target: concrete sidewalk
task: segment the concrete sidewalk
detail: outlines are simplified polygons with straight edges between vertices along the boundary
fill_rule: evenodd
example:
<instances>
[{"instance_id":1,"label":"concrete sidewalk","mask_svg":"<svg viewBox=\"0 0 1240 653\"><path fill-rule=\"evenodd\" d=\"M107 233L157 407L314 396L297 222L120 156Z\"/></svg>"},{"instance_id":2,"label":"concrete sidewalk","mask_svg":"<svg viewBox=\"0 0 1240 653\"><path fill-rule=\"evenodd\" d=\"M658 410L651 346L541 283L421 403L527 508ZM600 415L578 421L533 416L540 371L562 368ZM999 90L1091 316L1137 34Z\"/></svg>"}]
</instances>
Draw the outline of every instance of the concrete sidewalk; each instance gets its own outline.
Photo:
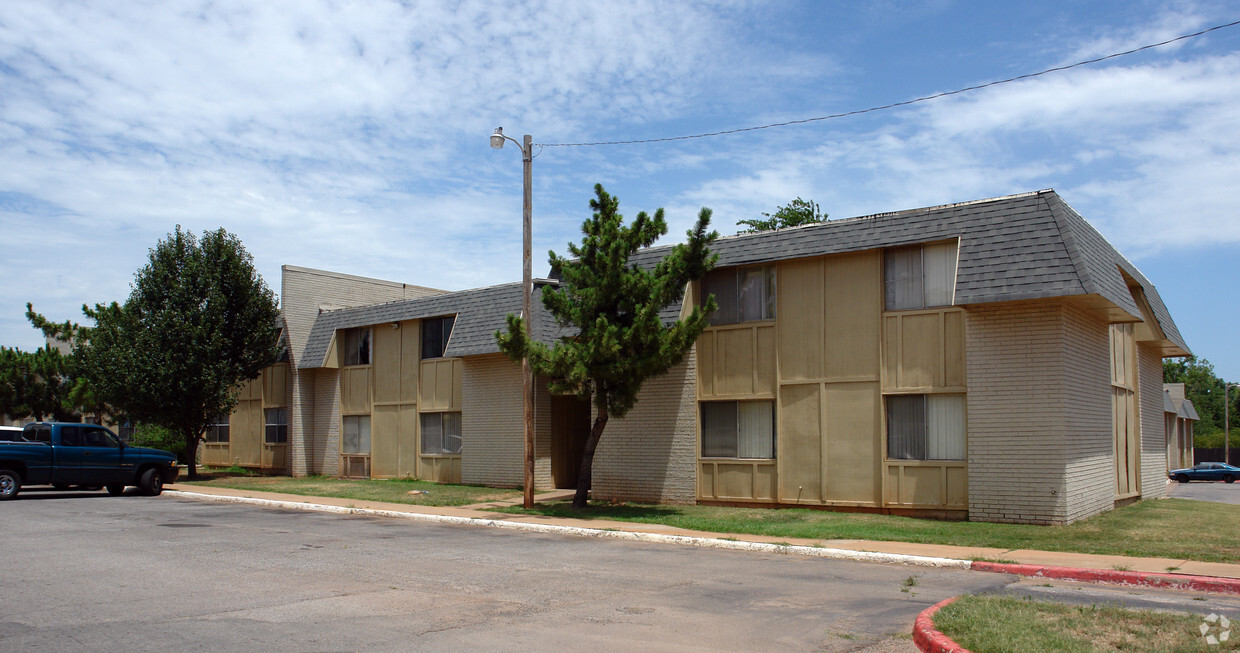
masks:
<instances>
[{"instance_id":1,"label":"concrete sidewalk","mask_svg":"<svg viewBox=\"0 0 1240 653\"><path fill-rule=\"evenodd\" d=\"M861 540L825 540L697 531L661 525L594 519L579 519L494 512L495 507L521 504L521 498L459 507L424 506L360 500L309 496L182 484L164 486L167 491L204 495L224 499L228 497L331 507L413 515L423 515L521 525L560 527L568 529L650 534L655 536L774 545L787 545L859 552L863 556L868 553L963 561L982 560L1040 567L1055 567L1157 574L1161 576L1201 576L1240 580L1240 564L1203 562L1186 560L994 548ZM536 501L549 501L571 496L571 492L557 491L536 495Z\"/></svg>"}]
</instances>

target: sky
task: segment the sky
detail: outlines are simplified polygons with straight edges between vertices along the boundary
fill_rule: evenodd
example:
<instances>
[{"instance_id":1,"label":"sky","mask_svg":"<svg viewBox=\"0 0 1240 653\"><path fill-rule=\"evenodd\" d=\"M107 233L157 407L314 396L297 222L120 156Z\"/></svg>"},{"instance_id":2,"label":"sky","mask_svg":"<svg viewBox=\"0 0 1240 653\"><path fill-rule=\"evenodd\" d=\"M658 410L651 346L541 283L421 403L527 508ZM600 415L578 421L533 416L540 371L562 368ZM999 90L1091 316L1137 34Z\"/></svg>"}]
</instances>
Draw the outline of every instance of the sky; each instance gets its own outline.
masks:
<instances>
[{"instance_id":1,"label":"sky","mask_svg":"<svg viewBox=\"0 0 1240 653\"><path fill-rule=\"evenodd\" d=\"M1010 78L1155 43L1240 19L1240 6L1223 2L954 2L949 0L845 2L609 2L231 1L108 1L4 0L0 13L0 345L34 350L43 338L24 318L26 301L52 320L82 320L81 305L124 300L151 247L179 226L197 233L222 227L240 237L268 285L279 293L281 265L290 264L452 290L516 281L521 277L521 159L518 148L490 149L487 136L499 125L513 138L533 135L534 276L547 275L546 253L578 240L596 182L618 197L625 215L664 207L674 243L707 205L721 234L801 196L836 219L1053 188L1154 282L1191 349L1229 381L1240 381L1236 269L1240 246L1240 25L1087 66L882 111L716 137L622 145L566 146L562 144L671 138L845 113Z\"/></svg>"}]
</instances>

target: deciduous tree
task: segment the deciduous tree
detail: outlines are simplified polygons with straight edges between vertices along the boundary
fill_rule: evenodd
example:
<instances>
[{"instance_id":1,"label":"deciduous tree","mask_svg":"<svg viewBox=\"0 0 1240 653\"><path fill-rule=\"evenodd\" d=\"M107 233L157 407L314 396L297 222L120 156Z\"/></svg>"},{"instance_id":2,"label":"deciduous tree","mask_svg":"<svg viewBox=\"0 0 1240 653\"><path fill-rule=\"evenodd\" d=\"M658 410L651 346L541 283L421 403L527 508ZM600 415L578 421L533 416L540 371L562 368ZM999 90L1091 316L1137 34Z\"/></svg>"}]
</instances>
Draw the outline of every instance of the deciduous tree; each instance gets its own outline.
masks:
<instances>
[{"instance_id":1,"label":"deciduous tree","mask_svg":"<svg viewBox=\"0 0 1240 653\"><path fill-rule=\"evenodd\" d=\"M619 201L596 184L591 218L582 224L583 239L580 245L568 243L569 258L550 253L551 272L563 282L559 288L543 288L542 302L561 327L575 328L578 333L549 347L528 337L521 317L508 315L508 332L495 332L501 350L517 362L528 355L534 373L551 379L552 392L574 394L593 402L595 418L583 451L573 506L585 508L592 482L592 459L610 417L624 417L635 404L643 381L666 372L680 362L707 325L707 313L714 308L713 298L703 307L694 307L687 317L666 325L660 318L661 309L681 303L688 282L699 279L714 266L716 258L707 248L719 234L707 231L712 211L703 207L686 243L677 245L651 269L630 263L630 257L668 232L661 207L651 216L642 211L627 227L618 209Z\"/></svg>"},{"instance_id":2,"label":"deciduous tree","mask_svg":"<svg viewBox=\"0 0 1240 653\"><path fill-rule=\"evenodd\" d=\"M736 225L749 227L737 233L754 233L766 231L772 231L801 225L817 223L826 220L828 216L820 212L819 206L816 202L798 197L786 205L779 207L774 214L768 213L763 213L764 218L747 219L738 221Z\"/></svg>"}]
</instances>

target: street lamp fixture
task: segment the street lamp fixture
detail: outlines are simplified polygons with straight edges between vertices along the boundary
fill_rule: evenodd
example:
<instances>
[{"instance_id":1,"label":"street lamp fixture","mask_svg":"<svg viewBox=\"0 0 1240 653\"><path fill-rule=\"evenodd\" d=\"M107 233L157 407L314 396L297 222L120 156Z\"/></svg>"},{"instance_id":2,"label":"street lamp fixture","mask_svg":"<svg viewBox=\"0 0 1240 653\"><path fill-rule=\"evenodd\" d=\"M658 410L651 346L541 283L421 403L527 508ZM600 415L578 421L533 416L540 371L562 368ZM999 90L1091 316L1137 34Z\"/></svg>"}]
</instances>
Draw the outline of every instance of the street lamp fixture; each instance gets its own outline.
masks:
<instances>
[{"instance_id":1,"label":"street lamp fixture","mask_svg":"<svg viewBox=\"0 0 1240 653\"><path fill-rule=\"evenodd\" d=\"M520 143L503 133L502 127L497 127L490 137L490 146L495 149L502 149L505 141L511 141L520 148L523 162L523 298L522 317L527 339L531 337L533 317L531 308L532 278L532 137L527 134ZM522 359L523 381L524 461L524 508L534 508L534 447L533 424L533 374L527 353Z\"/></svg>"}]
</instances>

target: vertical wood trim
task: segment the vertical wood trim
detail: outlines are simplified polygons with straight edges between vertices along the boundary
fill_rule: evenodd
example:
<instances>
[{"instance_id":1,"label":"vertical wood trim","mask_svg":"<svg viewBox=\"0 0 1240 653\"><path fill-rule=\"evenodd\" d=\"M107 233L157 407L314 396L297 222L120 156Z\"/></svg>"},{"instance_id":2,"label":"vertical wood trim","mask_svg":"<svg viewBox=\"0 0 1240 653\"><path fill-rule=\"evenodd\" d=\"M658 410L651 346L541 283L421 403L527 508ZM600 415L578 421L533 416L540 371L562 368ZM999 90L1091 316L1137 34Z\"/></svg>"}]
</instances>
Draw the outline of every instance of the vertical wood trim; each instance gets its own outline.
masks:
<instances>
[{"instance_id":1,"label":"vertical wood trim","mask_svg":"<svg viewBox=\"0 0 1240 653\"><path fill-rule=\"evenodd\" d=\"M820 459L820 480L818 501L828 501L828 469L829 465L828 448L828 439L832 436L827 431L827 408L826 383L818 383L818 388Z\"/></svg>"}]
</instances>

